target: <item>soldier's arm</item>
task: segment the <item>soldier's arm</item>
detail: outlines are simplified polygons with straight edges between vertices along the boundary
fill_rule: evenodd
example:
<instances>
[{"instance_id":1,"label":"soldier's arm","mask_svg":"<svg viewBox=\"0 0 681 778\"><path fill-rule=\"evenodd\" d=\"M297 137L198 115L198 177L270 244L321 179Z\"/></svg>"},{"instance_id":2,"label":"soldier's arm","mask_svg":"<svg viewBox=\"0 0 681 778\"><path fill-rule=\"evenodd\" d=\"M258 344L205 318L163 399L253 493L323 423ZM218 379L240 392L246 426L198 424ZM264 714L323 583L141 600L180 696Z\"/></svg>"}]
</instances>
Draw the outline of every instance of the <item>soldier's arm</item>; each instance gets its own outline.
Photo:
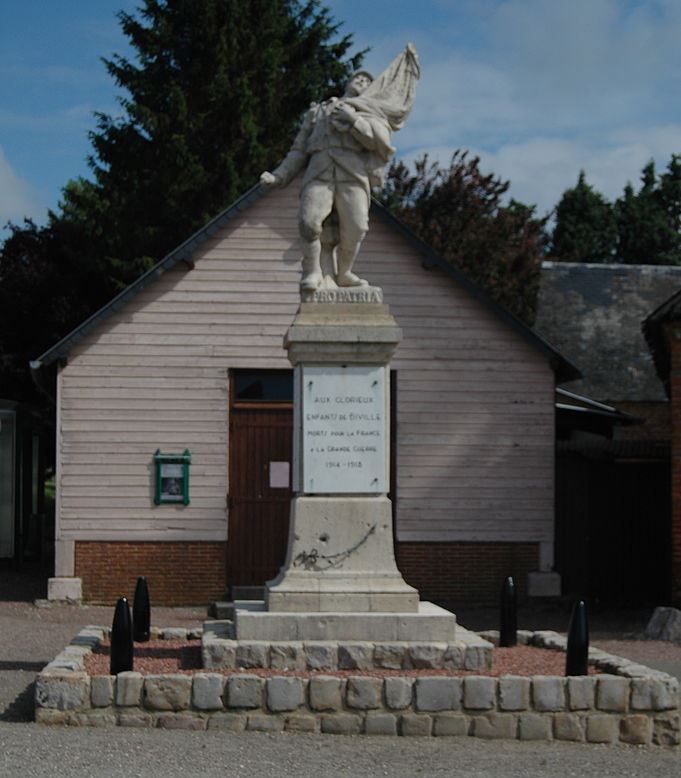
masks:
<instances>
[{"instance_id":1,"label":"soldier's arm","mask_svg":"<svg viewBox=\"0 0 681 778\"><path fill-rule=\"evenodd\" d=\"M391 134L389 124L383 119L368 113L359 113L355 118L349 131L352 137L384 164L388 163L395 153L395 149L391 144Z\"/></svg>"},{"instance_id":2,"label":"soldier's arm","mask_svg":"<svg viewBox=\"0 0 681 778\"><path fill-rule=\"evenodd\" d=\"M260 180L269 185L279 185L286 186L300 172L305 168L308 158L307 149L307 140L310 134L312 127L312 108L306 115L293 143L291 148L280 164L274 169L270 175L274 177L274 181Z\"/></svg>"},{"instance_id":3,"label":"soldier's arm","mask_svg":"<svg viewBox=\"0 0 681 778\"><path fill-rule=\"evenodd\" d=\"M390 147L390 131L387 125L382 121L378 119L371 119L358 115L350 129L351 135L366 148L373 151L381 149L385 147Z\"/></svg>"}]
</instances>

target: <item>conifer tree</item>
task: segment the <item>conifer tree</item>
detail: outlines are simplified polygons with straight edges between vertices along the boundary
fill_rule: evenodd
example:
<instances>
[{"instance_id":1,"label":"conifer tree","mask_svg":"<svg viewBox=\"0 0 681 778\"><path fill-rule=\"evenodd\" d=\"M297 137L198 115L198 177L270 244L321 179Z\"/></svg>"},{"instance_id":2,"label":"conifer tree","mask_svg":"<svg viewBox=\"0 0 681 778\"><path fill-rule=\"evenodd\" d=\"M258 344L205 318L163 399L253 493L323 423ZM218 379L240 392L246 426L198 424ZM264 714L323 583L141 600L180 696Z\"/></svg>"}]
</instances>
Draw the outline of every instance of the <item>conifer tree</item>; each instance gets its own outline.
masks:
<instances>
[{"instance_id":1,"label":"conifer tree","mask_svg":"<svg viewBox=\"0 0 681 778\"><path fill-rule=\"evenodd\" d=\"M637 193L630 184L626 185L623 195L615 202L615 212L618 228L618 261L628 264L652 264L681 265L681 156L673 154L665 172L658 177L652 160L644 167L641 177L641 187Z\"/></svg>"},{"instance_id":2,"label":"conifer tree","mask_svg":"<svg viewBox=\"0 0 681 778\"><path fill-rule=\"evenodd\" d=\"M289 146L300 116L310 103L338 93L361 62L363 53L350 57L351 35L339 35L340 26L317 0L143 0L135 14L119 13L120 25L133 50L132 58L116 55L103 62L121 91L119 116L97 114L89 161L93 177L68 181L57 213L51 213L46 227L13 225L0 253L0 397L38 402L29 374L27 361L38 356L139 275L257 182L260 173L280 160Z\"/></svg>"},{"instance_id":3,"label":"conifer tree","mask_svg":"<svg viewBox=\"0 0 681 778\"><path fill-rule=\"evenodd\" d=\"M641 173L641 185L637 192L630 182L625 187L623 193L612 205L588 184L582 171L576 187L565 191L556 209L556 222L551 241L551 258L564 261L585 262L611 262L629 264L681 265L681 155L673 154L664 172L658 176L653 160L646 164Z\"/></svg>"},{"instance_id":4,"label":"conifer tree","mask_svg":"<svg viewBox=\"0 0 681 778\"><path fill-rule=\"evenodd\" d=\"M97 128L91 135L93 150L89 160L95 180L71 182L65 189L61 216L82 228L93 244L94 255L110 260L112 274L127 284L140 270L138 258L159 259L259 180L258 175L282 157L294 134L297 121L310 102L340 89L361 60L361 54L347 59L351 35L334 42L339 26L315 0L145 0L137 15L120 12L119 21L135 52L135 61L116 54L104 64L123 92L121 117L97 114Z\"/></svg>"},{"instance_id":5,"label":"conifer tree","mask_svg":"<svg viewBox=\"0 0 681 778\"><path fill-rule=\"evenodd\" d=\"M555 210L555 226L552 237L550 254L552 259L559 261L597 263L606 263L615 261L615 253L617 246L617 225L611 204L587 183L585 172L581 171L576 186L564 192Z\"/></svg>"}]
</instances>

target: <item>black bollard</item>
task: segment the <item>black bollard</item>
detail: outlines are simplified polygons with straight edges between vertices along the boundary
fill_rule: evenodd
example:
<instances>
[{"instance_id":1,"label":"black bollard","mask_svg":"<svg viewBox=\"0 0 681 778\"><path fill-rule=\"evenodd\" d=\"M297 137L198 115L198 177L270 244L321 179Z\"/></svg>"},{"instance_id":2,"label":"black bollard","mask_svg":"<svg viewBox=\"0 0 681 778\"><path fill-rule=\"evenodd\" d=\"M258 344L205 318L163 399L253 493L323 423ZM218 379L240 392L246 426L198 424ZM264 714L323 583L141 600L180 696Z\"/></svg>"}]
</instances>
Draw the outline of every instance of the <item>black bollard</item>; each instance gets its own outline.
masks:
<instances>
[{"instance_id":1,"label":"black bollard","mask_svg":"<svg viewBox=\"0 0 681 778\"><path fill-rule=\"evenodd\" d=\"M111 634L111 648L110 675L133 670L133 644L131 616L127 598L123 597L116 602Z\"/></svg>"},{"instance_id":2,"label":"black bollard","mask_svg":"<svg viewBox=\"0 0 681 778\"><path fill-rule=\"evenodd\" d=\"M499 647L511 647L517 645L517 604L515 587L513 577L509 576L504 581L501 592L500 607L500 624Z\"/></svg>"},{"instance_id":3,"label":"black bollard","mask_svg":"<svg viewBox=\"0 0 681 778\"><path fill-rule=\"evenodd\" d=\"M580 599L574 606L571 617L568 632L565 676L579 676L588 674L588 660L589 640L588 621L586 603Z\"/></svg>"},{"instance_id":4,"label":"black bollard","mask_svg":"<svg viewBox=\"0 0 681 778\"><path fill-rule=\"evenodd\" d=\"M150 637L150 604L149 593L146 578L142 576L137 579L133 605L133 638L135 642L147 642Z\"/></svg>"}]
</instances>

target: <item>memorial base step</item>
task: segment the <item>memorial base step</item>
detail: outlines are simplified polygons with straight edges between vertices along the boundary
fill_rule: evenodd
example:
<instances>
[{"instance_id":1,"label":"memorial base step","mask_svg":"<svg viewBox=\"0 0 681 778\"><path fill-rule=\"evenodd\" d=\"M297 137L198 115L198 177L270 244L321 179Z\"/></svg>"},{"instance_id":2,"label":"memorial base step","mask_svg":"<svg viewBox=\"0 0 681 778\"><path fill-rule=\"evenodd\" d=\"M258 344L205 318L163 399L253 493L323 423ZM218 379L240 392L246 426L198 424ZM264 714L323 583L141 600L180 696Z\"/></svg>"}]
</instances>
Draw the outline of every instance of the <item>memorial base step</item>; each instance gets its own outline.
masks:
<instances>
[{"instance_id":1,"label":"memorial base step","mask_svg":"<svg viewBox=\"0 0 681 778\"><path fill-rule=\"evenodd\" d=\"M315 672L332 672L336 670L373 670L426 669L463 670L486 672L491 667L493 644L475 633L456 624L455 638L443 641L428 639L424 636L412 641L398 640L339 639L309 640L236 640L233 621L205 622L202 643L202 662L205 670L229 669L244 671L261 668Z\"/></svg>"},{"instance_id":2,"label":"memorial base step","mask_svg":"<svg viewBox=\"0 0 681 778\"><path fill-rule=\"evenodd\" d=\"M224 601L217 601L210 604L208 610L208 616L213 619L234 621L235 617L235 613L237 609L244 610L249 610L254 609L260 611L263 609L263 600L242 599L244 600Z\"/></svg>"},{"instance_id":3,"label":"memorial base step","mask_svg":"<svg viewBox=\"0 0 681 778\"><path fill-rule=\"evenodd\" d=\"M231 587L231 601L252 600L256 601L263 600L265 596L265 585L235 585Z\"/></svg>"},{"instance_id":4,"label":"memorial base step","mask_svg":"<svg viewBox=\"0 0 681 778\"><path fill-rule=\"evenodd\" d=\"M456 615L430 602L420 602L416 612L399 613L389 612L267 612L263 602L261 608L235 609L234 618L235 637L239 640L300 641L320 640L399 641L439 641L446 642L456 640Z\"/></svg>"}]
</instances>

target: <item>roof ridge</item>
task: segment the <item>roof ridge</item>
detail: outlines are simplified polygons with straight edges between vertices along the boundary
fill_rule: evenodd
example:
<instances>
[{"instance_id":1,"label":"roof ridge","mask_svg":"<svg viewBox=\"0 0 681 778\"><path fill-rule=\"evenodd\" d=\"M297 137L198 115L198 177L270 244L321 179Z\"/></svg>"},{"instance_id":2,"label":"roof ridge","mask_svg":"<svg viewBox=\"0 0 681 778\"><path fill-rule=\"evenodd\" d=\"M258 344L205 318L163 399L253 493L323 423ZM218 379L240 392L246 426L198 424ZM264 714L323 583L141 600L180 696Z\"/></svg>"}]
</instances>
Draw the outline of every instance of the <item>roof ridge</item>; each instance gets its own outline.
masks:
<instances>
[{"instance_id":1,"label":"roof ridge","mask_svg":"<svg viewBox=\"0 0 681 778\"><path fill-rule=\"evenodd\" d=\"M571 269L576 268L612 270L639 270L654 273L661 273L668 272L681 274L681 265L645 264L605 263L567 262L552 260L542 260L542 269L567 268Z\"/></svg>"}]
</instances>

